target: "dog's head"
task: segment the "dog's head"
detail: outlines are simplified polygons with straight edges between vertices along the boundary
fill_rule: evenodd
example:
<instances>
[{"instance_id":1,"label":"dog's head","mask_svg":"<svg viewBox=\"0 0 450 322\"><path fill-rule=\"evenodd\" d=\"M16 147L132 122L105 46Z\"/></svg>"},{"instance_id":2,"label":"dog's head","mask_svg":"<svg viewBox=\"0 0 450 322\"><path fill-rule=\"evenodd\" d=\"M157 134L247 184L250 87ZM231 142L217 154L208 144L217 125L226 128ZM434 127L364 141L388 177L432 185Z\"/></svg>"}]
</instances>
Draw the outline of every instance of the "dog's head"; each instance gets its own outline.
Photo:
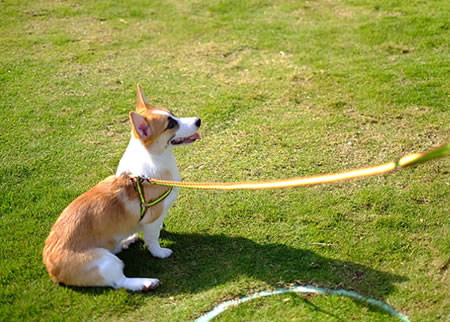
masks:
<instances>
[{"instance_id":1,"label":"dog's head","mask_svg":"<svg viewBox=\"0 0 450 322\"><path fill-rule=\"evenodd\" d=\"M162 108L156 108L147 103L144 93L139 83L137 86L137 102L136 111L129 112L129 116L132 124L132 135L143 143L148 149L155 153L162 153L165 149L182 145L187 145L201 138L197 132L201 124L201 120L195 117L185 118L178 118L172 114L169 110Z\"/></svg>"}]
</instances>

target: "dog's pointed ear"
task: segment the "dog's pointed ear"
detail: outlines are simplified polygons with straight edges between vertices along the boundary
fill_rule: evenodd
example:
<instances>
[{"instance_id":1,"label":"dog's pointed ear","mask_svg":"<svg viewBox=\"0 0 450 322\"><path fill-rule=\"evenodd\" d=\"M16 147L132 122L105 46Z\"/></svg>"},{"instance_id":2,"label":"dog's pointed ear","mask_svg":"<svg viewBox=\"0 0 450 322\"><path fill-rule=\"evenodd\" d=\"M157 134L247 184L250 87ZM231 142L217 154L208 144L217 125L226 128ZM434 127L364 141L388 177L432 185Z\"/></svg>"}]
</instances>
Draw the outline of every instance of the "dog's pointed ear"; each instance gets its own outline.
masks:
<instances>
[{"instance_id":1,"label":"dog's pointed ear","mask_svg":"<svg viewBox=\"0 0 450 322\"><path fill-rule=\"evenodd\" d=\"M129 114L130 119L132 124L133 131L136 137L139 137L143 139L148 139L151 135L151 130L149 125L144 117L138 113L133 111L132 110Z\"/></svg>"},{"instance_id":2,"label":"dog's pointed ear","mask_svg":"<svg viewBox=\"0 0 450 322\"><path fill-rule=\"evenodd\" d=\"M138 111L144 109L152 108L152 107L147 101L141 86L140 84L137 84L137 91L136 110Z\"/></svg>"}]
</instances>

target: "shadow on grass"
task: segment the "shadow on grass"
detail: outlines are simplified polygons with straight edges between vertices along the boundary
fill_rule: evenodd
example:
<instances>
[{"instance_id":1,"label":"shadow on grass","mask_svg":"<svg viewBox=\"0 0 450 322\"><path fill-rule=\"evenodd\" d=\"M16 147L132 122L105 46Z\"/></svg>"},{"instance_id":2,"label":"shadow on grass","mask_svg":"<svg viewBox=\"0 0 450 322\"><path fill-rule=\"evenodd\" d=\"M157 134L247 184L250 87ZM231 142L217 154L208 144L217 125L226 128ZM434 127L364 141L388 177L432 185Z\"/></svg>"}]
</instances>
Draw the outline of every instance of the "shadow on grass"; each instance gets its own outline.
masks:
<instances>
[{"instance_id":1,"label":"shadow on grass","mask_svg":"<svg viewBox=\"0 0 450 322\"><path fill-rule=\"evenodd\" d=\"M259 244L246 238L221 235L195 234L185 234L163 231L161 238L169 242L169 247L175 251L169 259L158 259L152 258L141 239L118 256L125 262L125 275L132 277L157 277L162 283L156 294L160 296L200 292L213 288L231 281L238 281L242 275L266 282L274 288L293 283L300 284L311 284L321 287L332 289L344 289L354 291L364 296L382 300L395 289L393 284L407 280L405 277L373 269L369 267L347 261L325 258L312 251L293 248L280 244ZM358 304L368 306L363 302L355 300Z\"/></svg>"}]
</instances>

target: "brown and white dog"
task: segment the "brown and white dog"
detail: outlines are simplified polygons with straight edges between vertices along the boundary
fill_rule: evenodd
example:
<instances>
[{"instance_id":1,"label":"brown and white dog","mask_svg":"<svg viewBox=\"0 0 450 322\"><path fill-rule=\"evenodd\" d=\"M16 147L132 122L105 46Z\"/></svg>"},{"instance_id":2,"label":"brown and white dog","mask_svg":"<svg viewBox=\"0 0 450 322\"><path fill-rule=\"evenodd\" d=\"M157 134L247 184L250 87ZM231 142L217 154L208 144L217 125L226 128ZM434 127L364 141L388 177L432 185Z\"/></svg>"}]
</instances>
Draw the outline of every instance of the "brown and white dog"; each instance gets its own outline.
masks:
<instances>
[{"instance_id":1,"label":"brown and white dog","mask_svg":"<svg viewBox=\"0 0 450 322\"><path fill-rule=\"evenodd\" d=\"M132 126L131 140L120 162L116 175L107 178L73 201L60 215L46 240L43 252L43 260L53 281L74 286L107 286L115 288L123 288L134 291L144 291L156 288L160 280L152 278L127 278L123 272L124 263L115 255L137 239L139 232L143 230L143 236L151 255L160 258L166 258L172 254L172 250L160 247L159 242L160 228L169 208L177 197L177 188L173 189L163 201L148 209L141 219L141 205L139 197L129 176L137 176L179 181L180 177L173 150L174 147L191 143L200 138L197 131L200 126L200 118L177 118L168 110L150 106L147 102L140 86L138 84L137 105L136 110L129 113ZM156 199L167 191L167 187L148 184L143 184L146 201Z\"/></svg>"}]
</instances>

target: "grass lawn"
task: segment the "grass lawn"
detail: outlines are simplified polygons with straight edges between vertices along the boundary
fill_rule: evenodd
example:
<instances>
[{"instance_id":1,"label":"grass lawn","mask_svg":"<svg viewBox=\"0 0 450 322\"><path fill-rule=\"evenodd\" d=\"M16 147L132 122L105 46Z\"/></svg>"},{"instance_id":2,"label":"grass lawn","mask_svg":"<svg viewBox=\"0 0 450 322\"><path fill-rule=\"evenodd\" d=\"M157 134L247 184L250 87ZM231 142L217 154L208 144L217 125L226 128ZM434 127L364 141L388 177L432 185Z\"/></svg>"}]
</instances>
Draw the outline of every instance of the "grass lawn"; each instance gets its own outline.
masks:
<instances>
[{"instance_id":1,"label":"grass lawn","mask_svg":"<svg viewBox=\"0 0 450 322\"><path fill-rule=\"evenodd\" d=\"M386 176L308 188L249 192L207 192L183 190L167 218L161 244L175 251L168 260L152 259L142 240L121 254L128 276L158 277L162 283L156 291L143 294L105 288L74 288L55 285L47 275L41 256L44 241L58 215L74 198L114 172L130 138L129 111L135 107L136 83L141 83L150 101L183 116L202 117L201 141L176 151L182 178L191 181L228 181L273 179L339 171L389 161L408 153L425 150L448 141L450 132L449 93L449 30L450 2L439 0L419 1L369 0L223 0L219 1L133 0L128 1L46 0L33 1L1 0L0 11L0 320L189 320L198 317L221 302L263 290L307 284L330 289L346 289L387 303L414 321L450 320L450 216L449 157ZM221 314L218 320L396 320L386 313L363 302L337 296L312 296L288 294L255 300Z\"/></svg>"}]
</instances>

